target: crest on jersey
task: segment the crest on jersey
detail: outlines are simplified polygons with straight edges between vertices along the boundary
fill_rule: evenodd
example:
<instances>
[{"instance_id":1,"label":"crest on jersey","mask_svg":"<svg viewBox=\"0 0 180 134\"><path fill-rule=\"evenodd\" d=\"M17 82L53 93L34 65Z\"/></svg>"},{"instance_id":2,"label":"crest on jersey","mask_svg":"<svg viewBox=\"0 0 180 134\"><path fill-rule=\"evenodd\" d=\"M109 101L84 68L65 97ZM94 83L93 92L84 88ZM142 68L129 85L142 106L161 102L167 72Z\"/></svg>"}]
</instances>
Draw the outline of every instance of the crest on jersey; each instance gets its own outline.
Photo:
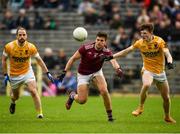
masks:
<instances>
[{"instance_id":1,"label":"crest on jersey","mask_svg":"<svg viewBox=\"0 0 180 134\"><path fill-rule=\"evenodd\" d=\"M28 50L25 50L25 54L27 55L28 54Z\"/></svg>"},{"instance_id":2,"label":"crest on jersey","mask_svg":"<svg viewBox=\"0 0 180 134\"><path fill-rule=\"evenodd\" d=\"M158 48L158 44L156 42L154 45L154 49L157 49Z\"/></svg>"}]
</instances>

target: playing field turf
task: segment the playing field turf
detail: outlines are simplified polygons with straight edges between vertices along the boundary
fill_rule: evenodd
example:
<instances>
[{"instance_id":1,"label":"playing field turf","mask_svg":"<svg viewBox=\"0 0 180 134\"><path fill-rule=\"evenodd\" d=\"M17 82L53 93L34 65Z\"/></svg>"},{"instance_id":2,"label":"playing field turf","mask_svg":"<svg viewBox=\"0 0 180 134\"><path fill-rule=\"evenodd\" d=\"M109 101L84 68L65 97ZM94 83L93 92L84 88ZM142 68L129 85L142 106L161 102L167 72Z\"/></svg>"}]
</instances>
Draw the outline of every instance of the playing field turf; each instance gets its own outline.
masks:
<instances>
[{"instance_id":1,"label":"playing field turf","mask_svg":"<svg viewBox=\"0 0 180 134\"><path fill-rule=\"evenodd\" d=\"M9 97L0 96L0 132L3 133L7 132L30 133L56 133L60 132L85 133L97 133L95 132L104 133L127 133L125 132L138 133L142 132L145 133L165 133L180 133L180 97L176 96L172 97L172 106L171 112L173 116L177 122L176 124L168 124L164 122L163 117L162 101L160 96L149 96L146 102L145 107L145 111L141 116L137 117L132 117L131 113L137 106L139 100L137 96L126 96L112 97L113 109L113 113L116 120L112 123L108 122L101 97L89 97L88 101L85 105L81 105L74 103L71 110L69 111L66 110L64 104L68 96L52 97L48 98L42 97L43 110L44 114L44 119L37 119L36 114L33 103L31 97L23 97L17 102L16 109L16 113L13 115L10 114L8 109L10 100Z\"/></svg>"}]
</instances>

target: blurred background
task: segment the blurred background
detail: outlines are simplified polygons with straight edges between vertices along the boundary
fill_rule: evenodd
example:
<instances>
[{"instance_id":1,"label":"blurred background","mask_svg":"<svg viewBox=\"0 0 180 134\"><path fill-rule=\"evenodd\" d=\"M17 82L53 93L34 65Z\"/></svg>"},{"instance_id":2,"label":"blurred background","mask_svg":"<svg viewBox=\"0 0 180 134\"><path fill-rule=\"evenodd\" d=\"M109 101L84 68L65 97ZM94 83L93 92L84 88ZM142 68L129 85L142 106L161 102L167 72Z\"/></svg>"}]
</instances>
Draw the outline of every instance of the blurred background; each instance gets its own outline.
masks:
<instances>
[{"instance_id":1,"label":"blurred background","mask_svg":"<svg viewBox=\"0 0 180 134\"><path fill-rule=\"evenodd\" d=\"M86 41L94 40L98 31L103 31L107 32L109 36L108 45L113 51L114 53L128 47L140 37L139 33L137 31L137 27L144 22L152 22L155 26L154 34L160 36L167 42L176 66L174 70L166 70L166 71L170 86L171 94L180 94L180 0L0 0L0 54L2 55L3 48L5 44L15 39L15 29L19 26L25 27L28 31L28 40L36 45L40 54L50 71L55 77L63 70L66 63L70 56L79 48L82 43L75 41L72 36L73 29L79 26L82 26L86 28L88 32L88 38ZM142 62L139 51L130 54L124 58L118 60L118 61L122 68L124 73L124 77L120 79L116 75L110 63L104 63L103 70L107 80L109 89L111 93L139 93L141 86L141 72ZM78 62L74 65L71 71L67 73L64 83L57 83L57 87L47 79L45 75L39 70L37 64L33 63L34 68L38 79L38 89L42 94L44 96L56 96L65 94L67 89L76 89L76 75ZM3 84L0 84L0 95L6 95L6 89ZM98 94L93 85L91 85L90 95L94 95ZM153 85L149 91L150 93L158 93L158 91ZM2 65L0 61L0 80L3 81ZM25 91L23 95L29 95Z\"/></svg>"}]
</instances>

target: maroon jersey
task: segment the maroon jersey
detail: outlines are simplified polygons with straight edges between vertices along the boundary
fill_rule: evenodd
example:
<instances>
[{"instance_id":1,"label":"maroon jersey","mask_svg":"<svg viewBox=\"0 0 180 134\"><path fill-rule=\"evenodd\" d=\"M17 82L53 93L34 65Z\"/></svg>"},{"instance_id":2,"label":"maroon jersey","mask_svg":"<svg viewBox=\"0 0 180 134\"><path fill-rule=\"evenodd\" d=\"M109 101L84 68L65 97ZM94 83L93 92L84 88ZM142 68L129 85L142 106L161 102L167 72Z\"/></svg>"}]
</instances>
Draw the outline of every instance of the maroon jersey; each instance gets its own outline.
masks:
<instances>
[{"instance_id":1,"label":"maroon jersey","mask_svg":"<svg viewBox=\"0 0 180 134\"><path fill-rule=\"evenodd\" d=\"M81 60L79 65L78 72L83 75L88 75L98 71L102 68L103 62L100 57L104 55L108 56L112 55L112 51L107 48L103 48L103 49L99 51L95 49L95 42L90 42L92 43L88 43L83 45L78 49L80 50L78 50L81 55Z\"/></svg>"}]
</instances>

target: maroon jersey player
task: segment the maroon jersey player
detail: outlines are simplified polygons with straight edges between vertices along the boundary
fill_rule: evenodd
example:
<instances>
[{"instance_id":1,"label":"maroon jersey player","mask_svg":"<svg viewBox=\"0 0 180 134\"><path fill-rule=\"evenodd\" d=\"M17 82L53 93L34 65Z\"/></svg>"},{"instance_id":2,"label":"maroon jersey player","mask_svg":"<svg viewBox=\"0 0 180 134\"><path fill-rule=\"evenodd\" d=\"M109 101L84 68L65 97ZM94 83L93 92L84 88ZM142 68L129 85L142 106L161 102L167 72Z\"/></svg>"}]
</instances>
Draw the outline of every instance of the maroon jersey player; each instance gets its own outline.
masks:
<instances>
[{"instance_id":1,"label":"maroon jersey player","mask_svg":"<svg viewBox=\"0 0 180 134\"><path fill-rule=\"evenodd\" d=\"M90 80L92 79L93 81L97 86L99 91L102 96L106 110L108 117L108 121L113 121L111 99L107 88L107 84L102 71L103 62L102 57L105 56L111 56L112 54L111 49L110 51L107 47L107 34L103 32L98 32L96 38L97 39L93 42L82 45L74 54L68 61L64 70L59 77L58 77L60 81L62 81L66 73L71 67L76 60L81 59L78 69L77 79L78 79L77 93L74 92L74 91L70 93L69 97L66 103L66 109L68 110L70 109L74 99L77 103L82 104L86 103L88 96L88 85ZM112 59L110 62L120 77L122 74L122 72L119 65L115 59Z\"/></svg>"}]
</instances>

